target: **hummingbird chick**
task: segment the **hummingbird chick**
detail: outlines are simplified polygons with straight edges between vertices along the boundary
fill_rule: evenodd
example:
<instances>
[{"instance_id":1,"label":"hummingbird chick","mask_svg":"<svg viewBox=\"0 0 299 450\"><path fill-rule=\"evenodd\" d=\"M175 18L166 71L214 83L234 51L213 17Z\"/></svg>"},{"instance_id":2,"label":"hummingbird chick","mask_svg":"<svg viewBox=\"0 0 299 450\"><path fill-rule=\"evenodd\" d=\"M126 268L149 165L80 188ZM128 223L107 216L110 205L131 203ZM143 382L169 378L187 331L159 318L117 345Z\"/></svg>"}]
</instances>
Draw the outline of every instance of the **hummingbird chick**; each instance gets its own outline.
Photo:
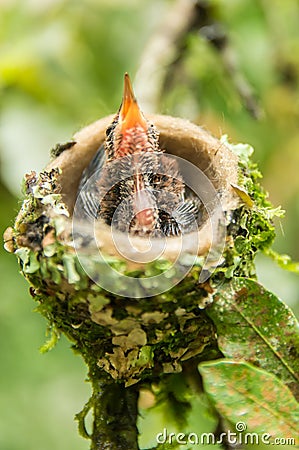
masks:
<instances>
[{"instance_id":1,"label":"hummingbird chick","mask_svg":"<svg viewBox=\"0 0 299 450\"><path fill-rule=\"evenodd\" d=\"M83 216L104 221L108 225L113 225L120 231L125 231L142 236L146 235L159 236L163 234L167 236L177 236L184 232L188 232L194 230L198 221L200 202L194 195L189 192L180 173L177 161L164 153L159 146L159 135L153 124L149 123L141 111L134 95L129 76L125 73L123 99L119 110L106 132L106 138L104 143L97 152L89 165L84 171L80 182L78 194L77 207Z\"/></svg>"}]
</instances>

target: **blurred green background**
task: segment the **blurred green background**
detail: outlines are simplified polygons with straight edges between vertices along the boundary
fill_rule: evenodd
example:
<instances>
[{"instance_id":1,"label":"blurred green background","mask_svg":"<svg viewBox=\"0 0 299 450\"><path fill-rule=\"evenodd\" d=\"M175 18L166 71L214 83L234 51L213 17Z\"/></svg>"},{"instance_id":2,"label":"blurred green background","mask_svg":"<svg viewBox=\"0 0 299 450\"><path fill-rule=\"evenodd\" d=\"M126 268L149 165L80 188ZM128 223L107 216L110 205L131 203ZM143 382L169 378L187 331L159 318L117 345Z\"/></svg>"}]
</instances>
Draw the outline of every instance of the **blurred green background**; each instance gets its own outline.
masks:
<instances>
[{"instance_id":1,"label":"blurred green background","mask_svg":"<svg viewBox=\"0 0 299 450\"><path fill-rule=\"evenodd\" d=\"M170 0L0 0L0 111L1 233L10 225L20 206L20 185L24 172L43 169L49 158L49 149L59 142L65 142L81 127L105 115L115 112L120 104L124 71L128 71L134 78L146 44L174 3ZM218 136L226 132L233 142L247 142L255 147L255 157L264 175L263 185L270 193L271 202L286 209L286 217L277 223L276 250L290 254L295 260L299 260L298 224L299 220L299 31L299 8L297 0L229 0L213 0L200 3L207 7L213 24L226 35L228 52L235 68L232 75L226 65L226 56L208 41L209 28L195 29L185 37L182 55L170 72L168 86L161 100L158 112L186 117L204 126ZM0 258L1 288L0 297L0 450L46 450L87 449L89 444L77 435L74 414L80 410L90 393L83 362L69 350L70 345L63 337L53 352L41 356L38 349L45 341L46 321L33 311L35 306L28 293L28 286L19 273L15 257L1 249ZM284 300L299 314L299 277L281 270L271 261L262 256L258 258L258 270L260 281ZM258 121L249 113L237 88L245 83L253 92L261 109ZM154 445L153 436L164 427L160 409L151 419L152 427L144 426L143 445ZM206 432L206 419L201 416L199 402L194 420Z\"/></svg>"}]
</instances>

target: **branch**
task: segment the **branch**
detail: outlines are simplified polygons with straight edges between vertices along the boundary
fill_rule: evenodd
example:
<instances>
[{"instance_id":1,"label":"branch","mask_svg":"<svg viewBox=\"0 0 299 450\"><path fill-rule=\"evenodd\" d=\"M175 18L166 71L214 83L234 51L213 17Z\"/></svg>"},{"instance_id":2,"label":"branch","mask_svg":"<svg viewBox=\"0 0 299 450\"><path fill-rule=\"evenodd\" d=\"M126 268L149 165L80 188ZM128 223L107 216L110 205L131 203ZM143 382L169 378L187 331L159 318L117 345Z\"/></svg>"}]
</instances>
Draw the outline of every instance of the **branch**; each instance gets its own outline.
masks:
<instances>
[{"instance_id":1,"label":"branch","mask_svg":"<svg viewBox=\"0 0 299 450\"><path fill-rule=\"evenodd\" d=\"M168 13L160 26L146 47L143 53L139 69L136 75L135 84L135 89L140 103L144 111L151 112L158 112L162 88L170 65L176 57L177 53L182 41L193 27L198 15L197 9L198 7L198 2L193 0L177 0L175 4L172 4Z\"/></svg>"},{"instance_id":2,"label":"branch","mask_svg":"<svg viewBox=\"0 0 299 450\"><path fill-rule=\"evenodd\" d=\"M185 41L187 34L196 29L216 50L224 68L244 106L253 118L259 118L264 114L257 100L252 87L246 78L241 72L236 55L230 43L228 35L222 26L217 23L214 10L210 3L203 0L177 0L170 10L144 50L142 56L135 80L135 87L138 99L143 109L149 113L159 111L160 100L164 91L169 87L174 72L184 59L186 48Z\"/></svg>"},{"instance_id":3,"label":"branch","mask_svg":"<svg viewBox=\"0 0 299 450\"><path fill-rule=\"evenodd\" d=\"M245 108L253 118L258 119L264 114L256 98L252 87L246 78L242 73L239 66L237 56L233 48L230 44L229 36L223 26L214 22L201 28L200 34L210 42L218 53L228 77L231 81L238 95L243 103Z\"/></svg>"},{"instance_id":4,"label":"branch","mask_svg":"<svg viewBox=\"0 0 299 450\"><path fill-rule=\"evenodd\" d=\"M138 412L137 405L139 392L136 386L125 388L124 384L108 378L101 372L97 369L97 375L93 375L91 380L93 389L92 400L94 416L93 431L91 437L91 450L116 450L138 450L138 430L136 425Z\"/></svg>"}]
</instances>

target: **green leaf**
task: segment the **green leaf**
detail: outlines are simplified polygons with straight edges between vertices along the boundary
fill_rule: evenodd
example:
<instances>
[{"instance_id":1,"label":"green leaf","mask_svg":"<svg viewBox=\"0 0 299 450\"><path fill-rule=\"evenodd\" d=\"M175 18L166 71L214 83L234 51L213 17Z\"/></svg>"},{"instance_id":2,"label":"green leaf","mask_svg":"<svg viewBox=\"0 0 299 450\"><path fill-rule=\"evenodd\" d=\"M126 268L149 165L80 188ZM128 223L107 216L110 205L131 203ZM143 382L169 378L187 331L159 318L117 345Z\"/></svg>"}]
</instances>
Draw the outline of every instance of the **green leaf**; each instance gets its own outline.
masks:
<instances>
[{"instance_id":1,"label":"green leaf","mask_svg":"<svg viewBox=\"0 0 299 450\"><path fill-rule=\"evenodd\" d=\"M247 432L268 433L273 437L289 437L299 441L299 406L289 389L275 376L244 362L240 362L225 360L219 360L199 365L199 370L203 378L204 389L220 414L234 424L244 422Z\"/></svg>"},{"instance_id":2,"label":"green leaf","mask_svg":"<svg viewBox=\"0 0 299 450\"><path fill-rule=\"evenodd\" d=\"M239 186L235 184L231 183L231 187L233 188L236 193L240 198L244 204L245 204L250 208L254 207L254 203L249 195L246 191L246 190Z\"/></svg>"},{"instance_id":3,"label":"green leaf","mask_svg":"<svg viewBox=\"0 0 299 450\"><path fill-rule=\"evenodd\" d=\"M254 280L243 278L235 278L223 286L221 290L215 295L214 302L206 312L216 325L218 340L218 346L224 356L238 360L245 360L259 366L276 375L289 385L295 396L299 396L299 325L291 310L273 294L266 290Z\"/></svg>"}]
</instances>

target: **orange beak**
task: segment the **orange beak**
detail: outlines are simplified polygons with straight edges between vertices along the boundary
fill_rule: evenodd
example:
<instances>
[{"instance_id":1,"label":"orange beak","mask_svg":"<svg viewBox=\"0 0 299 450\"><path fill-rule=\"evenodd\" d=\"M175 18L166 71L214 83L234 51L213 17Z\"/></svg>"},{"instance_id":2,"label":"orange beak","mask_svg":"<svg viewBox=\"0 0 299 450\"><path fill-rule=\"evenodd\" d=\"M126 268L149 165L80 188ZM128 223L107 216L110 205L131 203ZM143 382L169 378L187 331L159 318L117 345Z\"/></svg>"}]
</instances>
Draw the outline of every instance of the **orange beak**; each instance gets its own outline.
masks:
<instances>
[{"instance_id":1,"label":"orange beak","mask_svg":"<svg viewBox=\"0 0 299 450\"><path fill-rule=\"evenodd\" d=\"M135 97L130 79L128 74L126 72L124 79L124 85L123 100L120 108L119 115L121 129L122 135L126 130L137 127L141 127L147 131L148 125L138 105Z\"/></svg>"}]
</instances>

